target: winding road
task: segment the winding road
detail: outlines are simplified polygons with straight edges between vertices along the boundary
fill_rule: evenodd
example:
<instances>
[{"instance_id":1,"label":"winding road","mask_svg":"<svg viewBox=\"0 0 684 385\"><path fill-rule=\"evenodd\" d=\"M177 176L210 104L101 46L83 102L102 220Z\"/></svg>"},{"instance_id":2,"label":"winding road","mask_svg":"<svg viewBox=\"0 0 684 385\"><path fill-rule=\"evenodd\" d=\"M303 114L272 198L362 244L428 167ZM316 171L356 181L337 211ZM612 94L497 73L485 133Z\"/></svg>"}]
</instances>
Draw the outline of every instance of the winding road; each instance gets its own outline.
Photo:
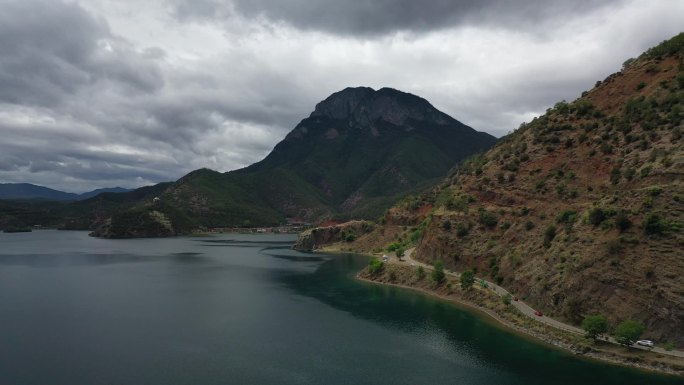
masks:
<instances>
[{"instance_id":1,"label":"winding road","mask_svg":"<svg viewBox=\"0 0 684 385\"><path fill-rule=\"evenodd\" d=\"M519 299L517 301L513 300L510 303L522 313L535 321L543 323L558 329L582 335L586 334L584 330L548 317L543 315L538 317L535 313L536 310ZM408 263L412 266L422 266L426 269L432 270L433 266L416 260L412 257L415 247L407 250L401 259L393 256L389 258L388 262L403 264ZM631 345L632 348L655 352L660 354L684 358L684 351L676 350L672 350L668 351L661 347L655 347L651 348L638 345ZM500 296L508 294L513 298L514 296L504 288L494 283L476 277L477 282L485 282L487 286ZM459 278L461 274L445 269L446 274L454 277ZM615 344L619 344L614 338L609 336L601 339Z\"/></svg>"}]
</instances>

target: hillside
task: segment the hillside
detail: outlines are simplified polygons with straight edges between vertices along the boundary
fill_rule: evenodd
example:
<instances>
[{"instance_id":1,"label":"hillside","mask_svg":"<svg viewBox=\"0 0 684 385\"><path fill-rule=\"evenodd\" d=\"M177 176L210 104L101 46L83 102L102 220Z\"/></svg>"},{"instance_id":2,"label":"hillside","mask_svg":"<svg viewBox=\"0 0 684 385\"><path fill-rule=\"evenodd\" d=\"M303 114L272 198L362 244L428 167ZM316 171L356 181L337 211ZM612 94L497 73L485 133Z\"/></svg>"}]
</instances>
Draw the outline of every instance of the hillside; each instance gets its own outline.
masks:
<instances>
[{"instance_id":1,"label":"hillside","mask_svg":"<svg viewBox=\"0 0 684 385\"><path fill-rule=\"evenodd\" d=\"M205 169L193 171L156 195L168 210L165 221L171 228L170 233L183 233L176 226L177 222L193 227L219 227L273 225L282 223L288 218L310 222L356 218L376 218L392 205L409 193L417 193L435 184L460 161L475 153L491 147L497 140L490 135L476 131L439 111L423 98L388 88L377 90L360 87L346 89L336 93L319 103L309 117L301 121L274 149L265 159L244 169L223 173ZM140 222L149 227L148 221L130 220L123 211L98 223L106 225L95 235L120 236L111 233L111 227L120 221L131 224ZM131 216L140 219L140 213L158 211L148 195L132 207ZM157 236L156 229L146 233ZM142 237L146 231L134 232Z\"/></svg>"},{"instance_id":2,"label":"hillside","mask_svg":"<svg viewBox=\"0 0 684 385\"><path fill-rule=\"evenodd\" d=\"M418 246L413 256L425 262L443 260L446 268L461 271L474 268L478 276L491 278L551 316L576 324L587 314L601 313L614 325L630 317L646 325L645 336L660 342L684 342L684 217L684 33L642 54L638 59L626 61L623 70L610 76L572 102L560 102L541 116L515 130L482 156L473 157L430 192L404 200L386 213L383 225L344 247L362 251L377 251L388 248Z\"/></svg>"}]
</instances>

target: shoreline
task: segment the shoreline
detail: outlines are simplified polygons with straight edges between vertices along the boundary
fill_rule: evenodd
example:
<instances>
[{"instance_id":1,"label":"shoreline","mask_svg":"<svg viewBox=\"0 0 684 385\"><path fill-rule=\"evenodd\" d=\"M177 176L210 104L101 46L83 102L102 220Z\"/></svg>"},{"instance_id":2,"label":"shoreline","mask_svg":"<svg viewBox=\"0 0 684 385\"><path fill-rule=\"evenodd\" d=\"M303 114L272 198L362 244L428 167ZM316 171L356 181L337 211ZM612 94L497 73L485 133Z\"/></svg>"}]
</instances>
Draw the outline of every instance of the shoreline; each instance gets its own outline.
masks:
<instances>
[{"instance_id":1,"label":"shoreline","mask_svg":"<svg viewBox=\"0 0 684 385\"><path fill-rule=\"evenodd\" d=\"M434 290L403 283L392 282L364 277L364 273L368 274L366 267L355 275L355 279L366 283L382 285L415 291L450 303L459 307L463 307L465 311L473 311L487 316L489 321L493 324L519 336L558 350L573 354L578 359L584 359L656 373L680 377L684 377L684 360L678 365L670 364L663 362L647 362L638 354L650 356L657 353L646 351L623 352L602 350L600 346L593 345L589 346L585 345L579 346L571 342L570 332L565 331L540 323L536 325L535 330L505 318L495 310L467 299L442 294ZM324 248L315 250L311 252L338 255L351 253L371 257L377 257L377 255L361 252L354 252ZM410 267L393 264L388 264L384 266L392 266L393 271L411 269ZM663 357L647 357L653 360Z\"/></svg>"},{"instance_id":2,"label":"shoreline","mask_svg":"<svg viewBox=\"0 0 684 385\"><path fill-rule=\"evenodd\" d=\"M675 376L684 376L684 371L678 371L673 369L612 358L598 351L594 352L583 352L573 349L572 345L556 340L549 336L529 330L503 318L498 314L492 310L476 304L476 303L439 294L422 288L401 284L377 281L362 277L357 274L356 279L362 282L379 285L399 288L413 291L448 302L459 307L466 308L465 311L469 311L486 316L490 323L508 332L550 348L573 354L578 359L582 359L633 368L650 372Z\"/></svg>"}]
</instances>

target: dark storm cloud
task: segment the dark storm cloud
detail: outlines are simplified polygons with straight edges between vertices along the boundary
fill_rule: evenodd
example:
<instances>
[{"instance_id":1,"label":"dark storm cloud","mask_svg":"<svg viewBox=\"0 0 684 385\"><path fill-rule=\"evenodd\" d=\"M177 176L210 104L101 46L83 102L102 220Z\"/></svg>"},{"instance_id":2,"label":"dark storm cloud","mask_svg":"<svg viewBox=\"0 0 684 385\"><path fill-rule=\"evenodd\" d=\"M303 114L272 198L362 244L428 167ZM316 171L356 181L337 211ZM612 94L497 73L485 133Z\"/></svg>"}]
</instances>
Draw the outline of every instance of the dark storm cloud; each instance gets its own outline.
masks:
<instances>
[{"instance_id":1,"label":"dark storm cloud","mask_svg":"<svg viewBox=\"0 0 684 385\"><path fill-rule=\"evenodd\" d=\"M272 87L284 86L287 81L260 69L244 58L234 58L244 66L238 67L229 59L204 64L212 70L196 71L192 69L168 68L166 51L157 47L138 47L114 33L106 20L95 16L76 3L51 0L0 0L0 135L0 182L31 182L71 191L118 184L126 187L160 181L173 180L196 168L209 167L220 169L241 167L257 160L272 147L273 138L265 125L273 125L279 120L294 121L293 98L282 97L280 91L266 96L254 91L254 85L260 81L268 81Z\"/></svg>"},{"instance_id":2,"label":"dark storm cloud","mask_svg":"<svg viewBox=\"0 0 684 385\"><path fill-rule=\"evenodd\" d=\"M72 96L86 87L101 87L103 82L114 82L119 86L132 88L144 92L152 92L162 86L163 81L160 72L144 55L133 52L126 43L112 36L106 23L93 17L77 5L58 1L13 1L3 1L0 16L0 98L0 102L45 106L55 105L64 101L66 96Z\"/></svg>"},{"instance_id":3,"label":"dark storm cloud","mask_svg":"<svg viewBox=\"0 0 684 385\"><path fill-rule=\"evenodd\" d=\"M400 31L425 32L465 25L483 25L521 30L539 29L560 19L566 19L576 14L587 13L601 7L609 6L622 1L618 0L479 0L363 0L351 1L329 0L170 0L172 7L172 13L181 20L229 20L231 16L240 15L250 18L263 17L271 21L286 23L300 29L325 31L337 34L366 36L379 35Z\"/></svg>"}]
</instances>

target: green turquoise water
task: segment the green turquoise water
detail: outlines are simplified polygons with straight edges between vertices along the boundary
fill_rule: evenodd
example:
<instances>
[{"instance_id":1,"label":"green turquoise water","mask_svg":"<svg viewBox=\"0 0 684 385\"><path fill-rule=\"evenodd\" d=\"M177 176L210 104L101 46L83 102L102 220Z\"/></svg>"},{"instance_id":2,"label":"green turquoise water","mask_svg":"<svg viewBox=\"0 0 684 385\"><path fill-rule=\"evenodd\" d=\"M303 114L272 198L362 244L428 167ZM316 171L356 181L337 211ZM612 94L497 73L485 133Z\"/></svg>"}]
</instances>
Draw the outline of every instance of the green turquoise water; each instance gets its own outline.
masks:
<instances>
[{"instance_id":1,"label":"green turquoise water","mask_svg":"<svg viewBox=\"0 0 684 385\"><path fill-rule=\"evenodd\" d=\"M0 234L0 384L442 384L617 384L683 384L683 379L583 360L506 332L481 317L419 293L355 281L354 274L368 262L363 257L302 254L288 249L295 238L290 235L231 235L203 238L108 240L90 238L83 232L40 231L32 233Z\"/></svg>"}]
</instances>

